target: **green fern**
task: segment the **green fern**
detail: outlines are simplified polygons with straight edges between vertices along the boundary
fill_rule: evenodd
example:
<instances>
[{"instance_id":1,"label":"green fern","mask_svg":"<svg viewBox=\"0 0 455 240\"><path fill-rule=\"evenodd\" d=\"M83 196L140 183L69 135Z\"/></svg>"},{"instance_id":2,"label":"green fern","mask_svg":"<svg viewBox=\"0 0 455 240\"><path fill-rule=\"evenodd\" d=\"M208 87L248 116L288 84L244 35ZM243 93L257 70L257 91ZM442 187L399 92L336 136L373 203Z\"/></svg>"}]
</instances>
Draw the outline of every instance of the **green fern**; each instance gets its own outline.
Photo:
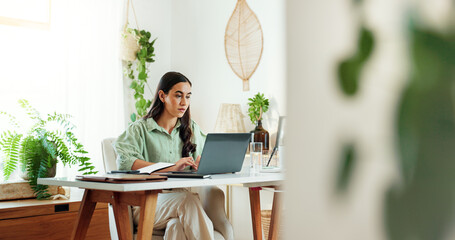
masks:
<instances>
[{"instance_id":1,"label":"green fern","mask_svg":"<svg viewBox=\"0 0 455 240\"><path fill-rule=\"evenodd\" d=\"M19 150L20 142L22 138L22 134L18 134L14 132L6 131L1 135L0 140L0 148L2 151L4 155L4 160L5 158L3 173L6 181L7 180L8 180L10 176L14 171L16 168L17 164L19 160Z\"/></svg>"},{"instance_id":2,"label":"green fern","mask_svg":"<svg viewBox=\"0 0 455 240\"><path fill-rule=\"evenodd\" d=\"M41 117L38 111L30 105L28 101L23 99L21 99L18 101L20 105L25 111L28 116L33 120L35 120L35 124L30 128L30 133L34 131L34 129L38 128L42 128L44 127L46 123Z\"/></svg>"},{"instance_id":3,"label":"green fern","mask_svg":"<svg viewBox=\"0 0 455 240\"><path fill-rule=\"evenodd\" d=\"M75 156L71 153L69 148L67 146L64 139L58 134L49 131L47 136L52 143L53 143L57 150L58 156L64 165L68 164L72 165L77 163L77 160Z\"/></svg>"},{"instance_id":4,"label":"green fern","mask_svg":"<svg viewBox=\"0 0 455 240\"><path fill-rule=\"evenodd\" d=\"M82 144L78 143L76 138L75 138L73 134L71 134L70 138L73 144L76 148L74 151L76 154L77 161L81 164L79 164L80 169L77 171L82 172L83 172L83 175L87 175L96 174L97 172L94 167L90 161L90 158L84 156L89 152L85 151L85 150Z\"/></svg>"},{"instance_id":5,"label":"green fern","mask_svg":"<svg viewBox=\"0 0 455 240\"><path fill-rule=\"evenodd\" d=\"M49 167L50 163L54 161L50 155L42 145L42 140L30 138L28 142L29 148L26 149L25 154L26 159L25 164L27 172L28 180L30 185L34 191L38 199L46 199L50 197L50 195L47 191L48 187L47 185L43 185L37 184L37 179L41 177L47 177Z\"/></svg>"},{"instance_id":6,"label":"green fern","mask_svg":"<svg viewBox=\"0 0 455 240\"><path fill-rule=\"evenodd\" d=\"M28 101L23 99L21 99L18 101L21 107L25 110L27 115L32 119L36 119L37 120L43 121L43 119L41 119L39 112L34 108L30 105Z\"/></svg>"},{"instance_id":7,"label":"green fern","mask_svg":"<svg viewBox=\"0 0 455 240\"><path fill-rule=\"evenodd\" d=\"M75 127L69 120L71 117L71 115L67 114L58 114L54 112L51 116L51 114L48 114L47 122L55 122L59 124L63 128L65 132L68 132L74 129Z\"/></svg>"},{"instance_id":8,"label":"green fern","mask_svg":"<svg viewBox=\"0 0 455 240\"><path fill-rule=\"evenodd\" d=\"M20 105L34 122L33 126L24 134L8 130L0 134L0 151L4 156L3 170L5 178L7 180L20 163L22 171L26 171L29 179L29 183L36 195L38 199L46 199L50 197L49 193L47 192L48 186L37 184L37 179L41 177L47 177L49 169L55 166L59 160L65 165L79 165L79 170L83 175L96 174L97 172L90 161L90 158L86 157L87 152L85 151L83 146L78 140L73 132L75 126L68 120L72 117L67 114L61 114L55 113L47 115L47 118L43 119L37 110L30 105L28 101L24 100L19 100ZM10 123L12 127L22 130L15 117L5 112L0 112L0 116L5 115L10 119ZM50 123L57 123L58 130L50 130Z\"/></svg>"}]
</instances>

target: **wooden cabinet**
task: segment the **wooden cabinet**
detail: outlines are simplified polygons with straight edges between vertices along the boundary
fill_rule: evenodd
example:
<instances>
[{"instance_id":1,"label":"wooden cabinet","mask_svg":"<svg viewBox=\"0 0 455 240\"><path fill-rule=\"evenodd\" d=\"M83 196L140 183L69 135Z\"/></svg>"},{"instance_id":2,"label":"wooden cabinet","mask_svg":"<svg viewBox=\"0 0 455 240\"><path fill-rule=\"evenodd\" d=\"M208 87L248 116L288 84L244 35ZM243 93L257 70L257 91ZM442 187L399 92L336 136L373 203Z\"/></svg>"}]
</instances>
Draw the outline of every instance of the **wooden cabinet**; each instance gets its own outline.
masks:
<instances>
[{"instance_id":1,"label":"wooden cabinet","mask_svg":"<svg viewBox=\"0 0 455 240\"><path fill-rule=\"evenodd\" d=\"M78 215L78 211L81 203L79 199L75 200L37 200L31 199L29 200L0 201L0 239L70 239L74 225ZM103 203L98 203L92 217L88 230L86 239L110 239L109 229L108 212L107 204Z\"/></svg>"}]
</instances>

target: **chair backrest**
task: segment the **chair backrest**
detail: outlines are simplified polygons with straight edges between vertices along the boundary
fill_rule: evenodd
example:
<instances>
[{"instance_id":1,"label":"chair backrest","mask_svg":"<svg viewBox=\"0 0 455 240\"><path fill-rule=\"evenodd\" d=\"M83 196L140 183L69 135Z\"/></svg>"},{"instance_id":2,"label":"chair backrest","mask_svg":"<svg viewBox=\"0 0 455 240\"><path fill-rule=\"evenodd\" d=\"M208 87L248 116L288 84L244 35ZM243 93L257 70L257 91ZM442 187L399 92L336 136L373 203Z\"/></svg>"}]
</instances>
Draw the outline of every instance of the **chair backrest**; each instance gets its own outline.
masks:
<instances>
[{"instance_id":1,"label":"chair backrest","mask_svg":"<svg viewBox=\"0 0 455 240\"><path fill-rule=\"evenodd\" d=\"M117 155L112 145L116 140L116 138L107 138L103 140L101 144L102 148L102 152L103 158L104 168L106 172L114 170L117 170L117 166L116 161Z\"/></svg>"}]
</instances>

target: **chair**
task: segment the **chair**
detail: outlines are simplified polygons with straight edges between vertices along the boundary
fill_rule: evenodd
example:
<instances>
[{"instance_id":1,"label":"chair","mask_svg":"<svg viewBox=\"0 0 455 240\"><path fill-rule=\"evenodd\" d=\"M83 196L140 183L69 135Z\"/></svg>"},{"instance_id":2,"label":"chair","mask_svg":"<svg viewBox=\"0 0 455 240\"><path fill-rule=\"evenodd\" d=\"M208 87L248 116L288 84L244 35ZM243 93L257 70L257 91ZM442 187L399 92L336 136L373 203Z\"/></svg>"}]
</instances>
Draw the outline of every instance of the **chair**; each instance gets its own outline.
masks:
<instances>
[{"instance_id":1,"label":"chair","mask_svg":"<svg viewBox=\"0 0 455 240\"><path fill-rule=\"evenodd\" d=\"M197 192L207 215L212 221L214 228L214 240L234 240L233 228L226 216L224 205L224 194L222 190L217 187L212 186L208 187L191 188L191 192ZM116 160L116 154L112 145L116 138L107 138L102 141L102 151L104 166L106 172L117 169ZM118 239L117 230L112 206L109 204L109 223L111 239ZM154 230L152 238L154 240L162 240L164 235L164 231L158 231ZM131 210L130 213L130 220L132 228L134 227Z\"/></svg>"}]
</instances>

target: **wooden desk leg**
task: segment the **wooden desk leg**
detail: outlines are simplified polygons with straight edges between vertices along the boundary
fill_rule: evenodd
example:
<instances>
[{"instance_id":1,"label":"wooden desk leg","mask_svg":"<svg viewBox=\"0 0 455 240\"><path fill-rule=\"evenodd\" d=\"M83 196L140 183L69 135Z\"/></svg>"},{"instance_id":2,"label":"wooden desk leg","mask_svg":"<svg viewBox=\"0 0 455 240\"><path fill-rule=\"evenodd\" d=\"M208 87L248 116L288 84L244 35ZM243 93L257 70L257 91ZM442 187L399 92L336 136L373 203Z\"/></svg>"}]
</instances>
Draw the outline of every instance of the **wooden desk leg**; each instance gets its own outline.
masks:
<instances>
[{"instance_id":1,"label":"wooden desk leg","mask_svg":"<svg viewBox=\"0 0 455 240\"><path fill-rule=\"evenodd\" d=\"M281 212L281 193L277 192L274 193L274 194L272 210L271 219L268 238L270 240L274 240L278 239L278 227L280 222Z\"/></svg>"},{"instance_id":2,"label":"wooden desk leg","mask_svg":"<svg viewBox=\"0 0 455 240\"><path fill-rule=\"evenodd\" d=\"M121 192L114 192L114 196L113 209L117 228L118 236L120 240L130 240L133 238L132 227L130 221L130 215L128 210L129 206L127 204L120 202L121 197L119 196L123 193Z\"/></svg>"},{"instance_id":3,"label":"wooden desk leg","mask_svg":"<svg viewBox=\"0 0 455 240\"><path fill-rule=\"evenodd\" d=\"M138 229L137 240L148 240L152 239L153 227L155 217L155 213L157 202L157 198L159 191L146 191L142 197L140 209L140 217Z\"/></svg>"},{"instance_id":4,"label":"wooden desk leg","mask_svg":"<svg viewBox=\"0 0 455 240\"><path fill-rule=\"evenodd\" d=\"M73 229L73 231L71 239L76 240L81 240L85 239L86 234L95 208L96 206L96 202L91 201L90 196L93 190L89 190L85 189L84 194L80 208L76 224Z\"/></svg>"},{"instance_id":5,"label":"wooden desk leg","mask_svg":"<svg viewBox=\"0 0 455 240\"><path fill-rule=\"evenodd\" d=\"M253 235L255 240L262 240L262 232L261 219L260 198L260 192L261 188L259 187L250 187L249 189L250 203L252 221L253 231Z\"/></svg>"}]
</instances>

